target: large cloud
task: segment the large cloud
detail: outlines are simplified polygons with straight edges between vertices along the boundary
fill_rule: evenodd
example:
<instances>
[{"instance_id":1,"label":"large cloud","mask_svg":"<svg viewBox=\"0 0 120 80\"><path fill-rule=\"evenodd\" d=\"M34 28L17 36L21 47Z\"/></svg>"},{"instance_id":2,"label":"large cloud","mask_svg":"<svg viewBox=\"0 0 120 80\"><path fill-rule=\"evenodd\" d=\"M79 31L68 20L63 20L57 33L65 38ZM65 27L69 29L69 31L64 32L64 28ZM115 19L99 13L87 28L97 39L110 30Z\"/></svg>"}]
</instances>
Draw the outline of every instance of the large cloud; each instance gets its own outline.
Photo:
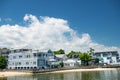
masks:
<instances>
[{"instance_id":1,"label":"large cloud","mask_svg":"<svg viewBox=\"0 0 120 80\"><path fill-rule=\"evenodd\" d=\"M30 48L44 50L50 49L54 50L63 49L67 52L72 50L81 51L86 51L91 47L95 49L96 51L100 51L115 50L120 51L120 49L117 47L108 47L97 43L92 41L89 34L87 33L82 34L78 36L74 30L70 28L66 20L62 19L55 18L51 17L40 17L40 19L39 19L35 16L30 14L26 14L24 18L25 23L26 21L26 26L22 26L15 24L17 25L10 25L8 24L0 26L0 47L17 48Z\"/></svg>"}]
</instances>

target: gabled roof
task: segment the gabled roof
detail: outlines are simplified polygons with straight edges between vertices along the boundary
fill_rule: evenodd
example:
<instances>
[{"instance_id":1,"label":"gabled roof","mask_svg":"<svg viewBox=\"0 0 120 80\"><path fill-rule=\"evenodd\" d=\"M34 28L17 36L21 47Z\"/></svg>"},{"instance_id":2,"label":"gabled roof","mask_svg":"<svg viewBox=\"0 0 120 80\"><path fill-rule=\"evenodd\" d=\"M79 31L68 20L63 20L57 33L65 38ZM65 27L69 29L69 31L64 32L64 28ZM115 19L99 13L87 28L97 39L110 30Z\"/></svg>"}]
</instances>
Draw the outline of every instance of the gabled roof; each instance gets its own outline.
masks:
<instances>
[{"instance_id":1,"label":"gabled roof","mask_svg":"<svg viewBox=\"0 0 120 80\"><path fill-rule=\"evenodd\" d=\"M110 53L119 53L116 51L104 51L102 52L95 52L95 54L99 54Z\"/></svg>"},{"instance_id":2,"label":"gabled roof","mask_svg":"<svg viewBox=\"0 0 120 80\"><path fill-rule=\"evenodd\" d=\"M67 58L66 54L58 54L54 56L58 57L56 58Z\"/></svg>"},{"instance_id":3,"label":"gabled roof","mask_svg":"<svg viewBox=\"0 0 120 80\"><path fill-rule=\"evenodd\" d=\"M68 59L62 62L66 63L76 63L76 60L74 59Z\"/></svg>"}]
</instances>

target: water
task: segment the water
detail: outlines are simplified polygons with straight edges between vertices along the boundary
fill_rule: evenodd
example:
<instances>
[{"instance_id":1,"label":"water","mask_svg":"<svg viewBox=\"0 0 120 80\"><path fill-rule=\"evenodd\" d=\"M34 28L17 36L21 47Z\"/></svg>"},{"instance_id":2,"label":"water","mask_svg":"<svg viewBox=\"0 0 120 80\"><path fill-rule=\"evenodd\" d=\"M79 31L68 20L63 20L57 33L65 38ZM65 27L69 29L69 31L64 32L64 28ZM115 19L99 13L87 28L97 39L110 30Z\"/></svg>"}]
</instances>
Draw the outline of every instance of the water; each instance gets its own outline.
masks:
<instances>
[{"instance_id":1,"label":"water","mask_svg":"<svg viewBox=\"0 0 120 80\"><path fill-rule=\"evenodd\" d=\"M120 80L120 70L110 70L108 71L95 71L91 72L93 71L89 72L76 72L72 73L74 72L68 73L59 73L49 74L51 73L47 74L37 74L29 76L25 75L27 76L16 76L12 77L0 78L0 80Z\"/></svg>"}]
</instances>

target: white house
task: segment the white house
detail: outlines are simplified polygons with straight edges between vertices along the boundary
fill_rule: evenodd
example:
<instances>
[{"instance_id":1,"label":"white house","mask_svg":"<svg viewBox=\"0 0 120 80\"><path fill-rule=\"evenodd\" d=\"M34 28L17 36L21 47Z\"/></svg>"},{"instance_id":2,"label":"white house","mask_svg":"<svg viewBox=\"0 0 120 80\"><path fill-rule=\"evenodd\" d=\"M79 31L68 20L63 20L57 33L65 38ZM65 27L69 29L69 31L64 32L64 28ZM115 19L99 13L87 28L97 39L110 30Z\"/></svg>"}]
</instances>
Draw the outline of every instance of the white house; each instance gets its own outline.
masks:
<instances>
[{"instance_id":1,"label":"white house","mask_svg":"<svg viewBox=\"0 0 120 80\"><path fill-rule=\"evenodd\" d=\"M119 62L119 53L116 51L106 51L104 52L96 52L94 53L96 57L100 59L100 63L113 64L118 64Z\"/></svg>"},{"instance_id":2,"label":"white house","mask_svg":"<svg viewBox=\"0 0 120 80\"><path fill-rule=\"evenodd\" d=\"M47 67L51 68L57 65L58 65L57 61L56 61L54 53L50 50L49 50L46 52L39 52L38 50L26 49L13 49L15 50L11 50L9 55L7 56L9 56L8 61L8 69L36 69L45 68L49 68Z\"/></svg>"},{"instance_id":3,"label":"white house","mask_svg":"<svg viewBox=\"0 0 120 80\"><path fill-rule=\"evenodd\" d=\"M64 67L77 67L81 65L81 61L76 59L68 59L63 61L64 65Z\"/></svg>"},{"instance_id":4,"label":"white house","mask_svg":"<svg viewBox=\"0 0 120 80\"><path fill-rule=\"evenodd\" d=\"M67 58L66 54L59 54L55 55L57 60L61 62L62 62L67 59Z\"/></svg>"}]
</instances>

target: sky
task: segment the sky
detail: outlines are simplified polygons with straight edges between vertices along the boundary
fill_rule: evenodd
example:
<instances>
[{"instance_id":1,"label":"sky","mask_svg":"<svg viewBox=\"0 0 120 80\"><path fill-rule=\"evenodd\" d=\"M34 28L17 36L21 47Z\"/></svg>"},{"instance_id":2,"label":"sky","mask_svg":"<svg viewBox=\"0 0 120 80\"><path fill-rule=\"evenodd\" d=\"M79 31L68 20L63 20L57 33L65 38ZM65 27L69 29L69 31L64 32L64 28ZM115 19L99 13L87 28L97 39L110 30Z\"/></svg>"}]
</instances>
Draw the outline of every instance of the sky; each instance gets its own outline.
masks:
<instances>
[{"instance_id":1,"label":"sky","mask_svg":"<svg viewBox=\"0 0 120 80\"><path fill-rule=\"evenodd\" d=\"M119 38L120 30L120 1L118 0L0 0L0 47L17 48L17 47L22 48L26 47L33 48L46 49L50 49L57 50L61 48L67 51L75 50L80 51L86 51L90 47L94 48L96 51L109 50L120 50L120 36Z\"/></svg>"}]
</instances>

